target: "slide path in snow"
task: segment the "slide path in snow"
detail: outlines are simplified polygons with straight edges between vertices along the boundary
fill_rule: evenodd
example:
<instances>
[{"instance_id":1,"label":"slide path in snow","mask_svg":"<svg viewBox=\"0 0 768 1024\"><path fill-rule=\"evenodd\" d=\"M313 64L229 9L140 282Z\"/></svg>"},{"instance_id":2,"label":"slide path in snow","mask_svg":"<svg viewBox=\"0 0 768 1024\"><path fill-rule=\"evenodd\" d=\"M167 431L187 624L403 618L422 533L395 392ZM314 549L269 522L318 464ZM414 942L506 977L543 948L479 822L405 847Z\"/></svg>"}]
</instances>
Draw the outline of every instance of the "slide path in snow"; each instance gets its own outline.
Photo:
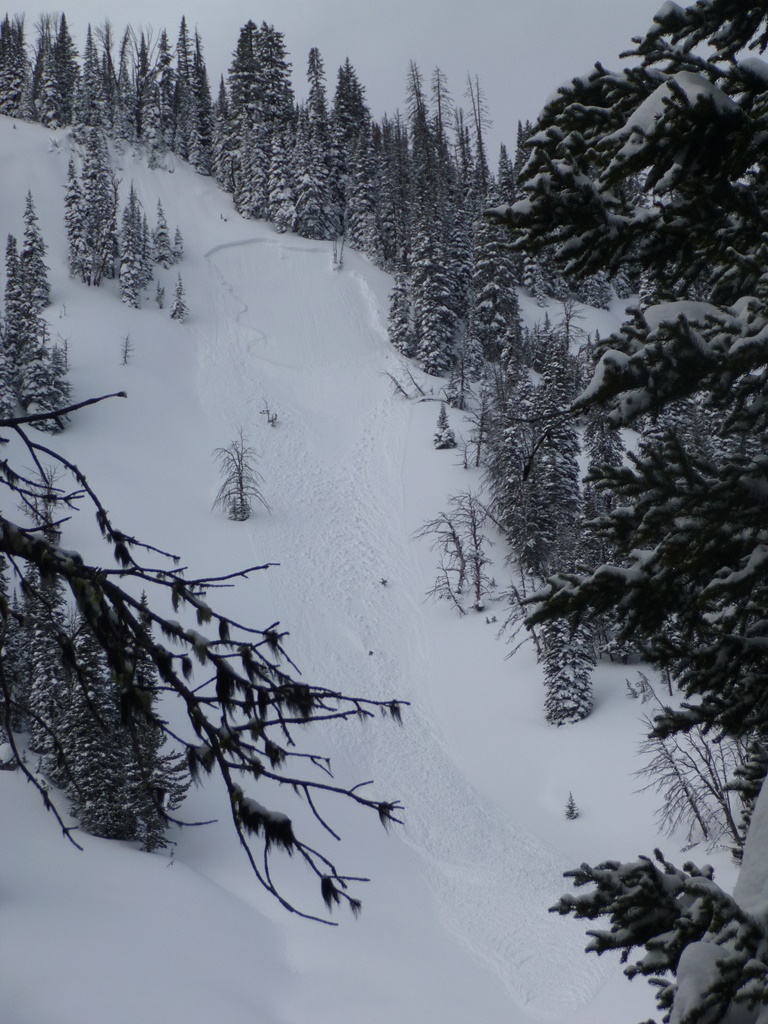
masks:
<instances>
[{"instance_id":1,"label":"slide path in snow","mask_svg":"<svg viewBox=\"0 0 768 1024\"><path fill-rule=\"evenodd\" d=\"M211 411L231 429L241 425L259 439L260 467L273 513L251 529L256 557L275 556L282 568L269 576L271 597L292 634L291 650L307 679L379 699L395 695L412 702L404 729L370 727L359 740L340 732L349 760L402 796L408 811L402 838L417 852L442 925L500 977L515 1002L530 1016L556 1019L589 1002L605 979L609 966L583 955L584 930L546 912L562 890L563 857L516 823L506 820L465 782L437 728L420 682L429 673L429 633L422 603L424 583L409 551L414 524L405 521L401 467L407 454L411 406L393 395L384 372L398 363L385 338L384 319L362 269L333 273L326 248L289 237L284 240L266 237L216 248L207 254L215 302L215 330L199 344L201 387ZM279 415L278 429L269 432L261 412L266 403Z\"/></svg>"}]
</instances>

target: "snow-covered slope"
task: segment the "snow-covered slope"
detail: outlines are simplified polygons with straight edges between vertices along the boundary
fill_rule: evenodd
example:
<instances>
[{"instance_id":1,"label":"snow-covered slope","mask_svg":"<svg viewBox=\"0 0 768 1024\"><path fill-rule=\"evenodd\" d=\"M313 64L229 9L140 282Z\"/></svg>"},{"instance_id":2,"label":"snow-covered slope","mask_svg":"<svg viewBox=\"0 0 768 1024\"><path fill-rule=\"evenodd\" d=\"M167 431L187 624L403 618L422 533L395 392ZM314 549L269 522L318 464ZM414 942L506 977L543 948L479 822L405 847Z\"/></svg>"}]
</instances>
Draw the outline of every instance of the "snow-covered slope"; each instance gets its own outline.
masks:
<instances>
[{"instance_id":1,"label":"snow-covered slope","mask_svg":"<svg viewBox=\"0 0 768 1024\"><path fill-rule=\"evenodd\" d=\"M595 714L580 726L553 731L542 722L540 673L528 646L506 662L507 649L483 614L459 620L449 608L424 603L434 557L412 532L440 511L447 496L479 482L430 443L439 406L394 395L387 374L400 364L385 336L389 278L349 251L342 271L333 270L329 244L276 235L268 224L242 221L214 185L180 164L152 172L131 152L115 155L124 192L133 181L152 223L157 198L184 236L186 255L180 267L191 312L187 324L175 324L148 299L140 312L123 307L112 285L92 290L67 278L62 196L71 145L67 136L0 118L5 187L0 214L0 236L20 232L24 193L33 189L52 273L51 336L67 339L76 399L125 388L129 395L82 412L55 444L80 464L121 528L181 555L194 576L270 561L280 564L218 596L224 607L263 626L277 619L291 634L287 647L305 677L350 692L411 701L402 729L387 723L339 726L319 736L341 779L376 779L377 793L404 801L406 825L389 833L352 807L331 812L345 840L337 858L352 873L370 873L362 918L331 929L288 916L260 890L227 823L227 810L215 786L193 791L184 809L189 818L222 818L218 824L181 831L173 858L83 836L83 854L66 843L21 778L0 773L0 1023L5 1024L131 1024L138 1020L183 1024L223 1019L233 1024L417 1024L421 1022L634 1021L651 1011L646 989L624 983L616 964L583 955L583 928L546 913L563 888L562 871L584 859L634 856L653 845L653 797L633 794L639 707L625 696L626 668L598 670ZM258 451L269 511L237 524L210 510L218 479L210 453L242 427ZM301 906L317 899L314 882L290 863L278 871ZM69 523L64 543L99 559L89 518ZM564 821L565 800L572 790L583 816ZM121 365L121 345L131 335L130 363ZM159 272L170 295L175 271ZM278 414L274 429L262 412Z\"/></svg>"}]
</instances>

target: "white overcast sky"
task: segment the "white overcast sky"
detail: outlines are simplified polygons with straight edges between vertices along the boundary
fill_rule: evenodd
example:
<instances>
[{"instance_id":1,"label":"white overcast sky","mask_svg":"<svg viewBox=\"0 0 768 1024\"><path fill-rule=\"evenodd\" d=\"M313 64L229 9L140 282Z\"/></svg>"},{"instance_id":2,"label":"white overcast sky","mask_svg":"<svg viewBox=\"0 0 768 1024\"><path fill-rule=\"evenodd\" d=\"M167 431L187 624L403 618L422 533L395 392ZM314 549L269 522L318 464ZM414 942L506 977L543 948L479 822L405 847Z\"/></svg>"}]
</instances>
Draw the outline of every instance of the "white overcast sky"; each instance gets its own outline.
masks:
<instances>
[{"instance_id":1,"label":"white overcast sky","mask_svg":"<svg viewBox=\"0 0 768 1024\"><path fill-rule=\"evenodd\" d=\"M534 119L546 97L562 82L591 68L597 59L611 68L622 64L617 55L649 27L662 0L257 0L130 0L121 4L113 0L73 0L62 7L80 49L88 22L100 24L108 17L119 34L127 22L136 27L167 28L174 43L182 13L201 33L214 96L220 74L226 73L240 28L249 18L258 23L266 21L284 33L293 66L296 95L303 96L307 53L315 45L323 56L329 90L332 94L338 67L348 56L366 88L368 103L375 117L404 108L405 80L410 60L415 60L427 81L435 65L446 73L452 97L463 103L467 74L477 75L487 98L493 127L489 137L492 160L501 140L514 147L517 120ZM54 7L25 7L29 35L40 12Z\"/></svg>"}]
</instances>

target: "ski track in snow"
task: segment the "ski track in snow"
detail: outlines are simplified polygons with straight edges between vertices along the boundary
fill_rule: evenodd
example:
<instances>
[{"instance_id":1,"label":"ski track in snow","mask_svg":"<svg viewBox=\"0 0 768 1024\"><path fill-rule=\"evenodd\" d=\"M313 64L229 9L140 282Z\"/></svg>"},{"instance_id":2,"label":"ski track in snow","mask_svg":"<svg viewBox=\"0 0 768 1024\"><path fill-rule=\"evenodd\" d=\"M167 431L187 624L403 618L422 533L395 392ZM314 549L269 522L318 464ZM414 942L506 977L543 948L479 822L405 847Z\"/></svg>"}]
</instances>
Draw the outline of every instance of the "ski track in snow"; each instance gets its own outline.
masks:
<instances>
[{"instance_id":1,"label":"ski track in snow","mask_svg":"<svg viewBox=\"0 0 768 1024\"><path fill-rule=\"evenodd\" d=\"M230 432L241 424L256 444L272 515L255 520L248 533L257 556L278 559L282 568L268 578L276 609L289 609L294 621L283 623L297 639L291 649L305 676L333 688L377 698L399 697L412 701L403 726L338 731L339 744L358 771L369 772L406 802L406 827L396 833L417 852L443 925L500 977L515 1002L533 1017L559 1017L590 1001L611 968L583 954L583 931L546 912L561 889L562 857L532 835L506 820L464 781L431 714L429 640L421 629L423 581L413 559L405 554L414 526L404 515L402 473L412 406L392 396L383 370L397 362L385 339L384 321L362 272L332 272L326 247L295 244L291 238L245 240L208 251L216 330L199 341L200 388L213 416ZM286 295L286 275L291 279L292 308L276 309L269 296ZM266 401L280 419L272 431L260 413ZM311 531L312 516L325 527L321 537Z\"/></svg>"}]
</instances>

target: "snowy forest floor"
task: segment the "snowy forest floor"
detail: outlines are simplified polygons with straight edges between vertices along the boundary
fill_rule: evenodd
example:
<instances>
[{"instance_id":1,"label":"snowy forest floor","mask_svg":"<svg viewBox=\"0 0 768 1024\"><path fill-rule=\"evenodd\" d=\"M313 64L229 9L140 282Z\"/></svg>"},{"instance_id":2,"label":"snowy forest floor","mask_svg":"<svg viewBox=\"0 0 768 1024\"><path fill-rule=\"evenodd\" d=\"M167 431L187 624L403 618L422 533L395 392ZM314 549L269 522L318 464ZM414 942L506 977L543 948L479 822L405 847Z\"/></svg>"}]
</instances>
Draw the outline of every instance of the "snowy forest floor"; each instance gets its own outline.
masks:
<instances>
[{"instance_id":1,"label":"snowy forest floor","mask_svg":"<svg viewBox=\"0 0 768 1024\"><path fill-rule=\"evenodd\" d=\"M625 681L637 668L605 664L597 668L595 712L578 726L555 729L544 723L542 677L529 642L507 661L508 647L496 632L507 611L500 601L461 619L449 606L424 601L435 572L435 554L413 532L443 509L449 495L481 486L477 471L461 469L456 453L432 448L441 381L420 376L428 400L406 401L390 385L402 362L385 337L390 277L347 250L343 270L333 270L330 243L310 242L237 217L227 195L177 161L157 171L128 151L115 157L123 201L133 180L151 224L158 198L186 241L182 265L159 274L169 296L180 269L191 314L185 325L175 323L149 299L139 311L122 306L114 283L92 290L68 278L62 204L71 142L67 135L0 118L5 188L0 213L0 236L20 234L24 195L31 188L49 251L53 300L47 312L53 340L67 341L75 400L124 388L129 394L79 414L53 445L79 463L120 528L181 556L193 575L231 572L251 563L280 563L216 597L237 619L288 629L287 649L305 678L353 694L410 701L402 728L383 722L340 725L313 733L308 744L329 754L341 780L375 779L377 793L405 804L405 825L388 833L353 807L328 810L344 841L336 859L352 873L370 875L361 919L330 929L289 916L258 888L227 819L228 810L216 786L192 790L182 814L219 822L174 833L175 852L149 855L123 844L82 836L83 854L67 843L21 776L0 772L0 1020L5 1024L132 1024L137 1020L195 1024L213 1019L238 1024L464 1024L522 1024L535 1020L624 1024L647 1017L653 1007L646 986L624 982L617 959L586 957L584 928L546 912L567 886L561 872L585 860L630 859L660 844L654 826L655 796L637 792L643 705L629 698ZM212 450L229 442L241 427L257 451L268 505L246 523L232 523L210 508L219 485ZM67 524L63 544L104 562L88 513ZM315 909L315 882L289 862L277 872L298 905ZM694 858L716 863L721 884L735 873L724 851L695 851ZM607 334L615 320L609 313L586 310L582 328ZM506 574L503 545L492 549L501 590ZM569 791L582 812L575 822L563 817ZM532 324L543 312L524 298L525 319ZM452 410L452 427L466 437L470 427ZM673 860L683 840L660 842ZM120 361L126 334L133 350L127 366Z\"/></svg>"}]
</instances>

